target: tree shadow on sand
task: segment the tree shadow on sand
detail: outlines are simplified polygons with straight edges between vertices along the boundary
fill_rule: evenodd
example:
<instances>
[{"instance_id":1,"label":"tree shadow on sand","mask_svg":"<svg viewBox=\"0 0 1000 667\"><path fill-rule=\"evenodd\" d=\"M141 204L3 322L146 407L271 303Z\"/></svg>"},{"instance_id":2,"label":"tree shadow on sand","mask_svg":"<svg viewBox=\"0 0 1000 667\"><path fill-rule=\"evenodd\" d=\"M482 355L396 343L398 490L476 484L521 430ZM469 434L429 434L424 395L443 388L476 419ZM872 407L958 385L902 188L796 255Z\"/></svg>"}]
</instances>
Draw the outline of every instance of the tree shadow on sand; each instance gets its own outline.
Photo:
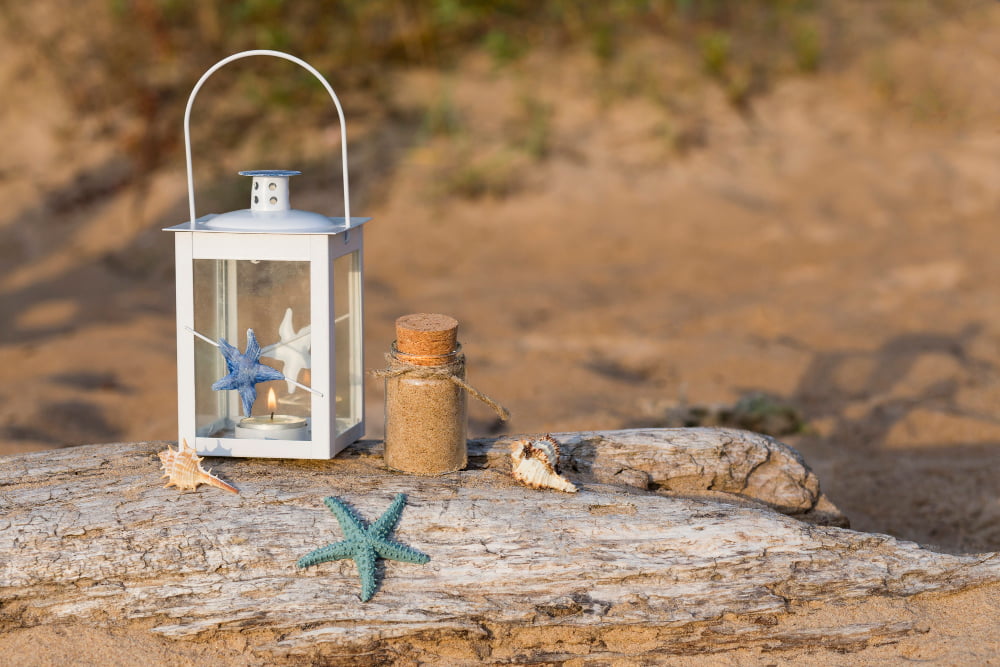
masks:
<instances>
[{"instance_id":1,"label":"tree shadow on sand","mask_svg":"<svg viewBox=\"0 0 1000 667\"><path fill-rule=\"evenodd\" d=\"M955 334L918 332L893 336L873 350L813 350L800 341L785 339L777 342L811 353L812 358L794 390L787 396L764 393L749 387L740 390L744 398L732 405L683 405L627 423L628 427L724 426L762 432L789 442L799 449L819 476L825 492L860 531L883 532L953 552L1000 551L1000 416L966 406L969 389L996 383L999 372L994 362L976 357L969 352L984 327L973 323Z\"/></svg>"},{"instance_id":2,"label":"tree shadow on sand","mask_svg":"<svg viewBox=\"0 0 1000 667\"><path fill-rule=\"evenodd\" d=\"M109 251L94 262L73 264L46 277L6 291L0 303L0 344L40 343L93 324L123 323L150 312L169 317L174 309L173 266L173 236L160 230L188 219L187 194L184 190L161 216L141 222L143 228L126 246L118 248L112 239L108 240ZM43 261L57 251L71 250L79 241L73 233L75 225L85 225L99 215L111 196L126 193L140 199L149 179L121 158L113 158L64 185L43 194L38 204L25 210L0 228L0 275L10 275L21 269ZM403 157L420 137L422 115L417 110L394 112L390 126L351 140L351 194L356 210L363 212L365 204L389 186ZM330 191L330 206L321 211L328 215L342 215L338 155L331 155L329 159L305 161L295 167L304 172L297 183L298 193ZM204 183L196 182L200 214L248 207L249 191L242 178L234 174ZM39 303L71 300L80 305L73 318L40 325L22 324L20 316Z\"/></svg>"},{"instance_id":3,"label":"tree shadow on sand","mask_svg":"<svg viewBox=\"0 0 1000 667\"><path fill-rule=\"evenodd\" d=\"M822 434L808 430L795 442L819 475L829 496L843 509L857 529L882 532L956 552L1000 550L1000 442L996 441L1000 417L964 406L961 391L995 382L999 371L993 362L968 353L983 327L972 323L955 334L915 332L892 336L873 351L838 350L817 352L787 400L801 409L810 423L827 422ZM948 361L953 374L933 373L923 381L910 381L917 365L933 357ZM947 431L919 433L926 420L943 419L944 429L955 423L967 424L961 435ZM935 436L945 441L935 445Z\"/></svg>"}]
</instances>

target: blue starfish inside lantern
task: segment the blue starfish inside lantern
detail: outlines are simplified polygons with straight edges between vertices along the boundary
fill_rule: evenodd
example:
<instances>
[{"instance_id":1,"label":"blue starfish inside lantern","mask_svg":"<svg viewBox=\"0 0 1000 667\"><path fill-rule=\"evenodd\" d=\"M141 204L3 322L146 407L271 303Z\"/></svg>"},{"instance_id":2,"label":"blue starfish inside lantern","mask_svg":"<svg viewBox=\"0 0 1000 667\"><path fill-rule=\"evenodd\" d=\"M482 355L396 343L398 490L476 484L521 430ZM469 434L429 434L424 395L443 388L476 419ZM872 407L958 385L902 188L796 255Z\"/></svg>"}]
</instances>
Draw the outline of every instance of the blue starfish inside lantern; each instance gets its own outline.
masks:
<instances>
[{"instance_id":1,"label":"blue starfish inside lantern","mask_svg":"<svg viewBox=\"0 0 1000 667\"><path fill-rule=\"evenodd\" d=\"M244 416L250 416L257 396L256 384L268 381L285 379L284 373L259 362L261 348L252 329L248 329L246 353L242 353L223 338L218 339L219 349L225 360L229 374L212 384L212 390L237 390L240 396Z\"/></svg>"},{"instance_id":2,"label":"blue starfish inside lantern","mask_svg":"<svg viewBox=\"0 0 1000 667\"><path fill-rule=\"evenodd\" d=\"M260 358L265 352L284 362L287 370L297 375L302 370L302 363L290 364L281 358L281 353L276 351L288 345L304 345L308 348L308 327L303 328L293 337L281 335L290 339L271 345L266 348L261 347L252 328L247 329L247 344L245 352L241 352L224 338L220 338L217 342L188 327L190 333L218 348L223 357L226 367L227 375L214 382L211 387L214 391L236 390L239 394L244 416L250 418L257 395L256 384L276 380L286 380L290 390L295 387L302 388L311 393L323 396L319 392L298 382L294 379L272 367L260 362ZM290 322L291 311L289 308L281 328L285 329L285 322ZM308 369L308 352L302 361ZM269 423L268 426L279 427L280 423ZM272 406L271 422L275 419Z\"/></svg>"}]
</instances>

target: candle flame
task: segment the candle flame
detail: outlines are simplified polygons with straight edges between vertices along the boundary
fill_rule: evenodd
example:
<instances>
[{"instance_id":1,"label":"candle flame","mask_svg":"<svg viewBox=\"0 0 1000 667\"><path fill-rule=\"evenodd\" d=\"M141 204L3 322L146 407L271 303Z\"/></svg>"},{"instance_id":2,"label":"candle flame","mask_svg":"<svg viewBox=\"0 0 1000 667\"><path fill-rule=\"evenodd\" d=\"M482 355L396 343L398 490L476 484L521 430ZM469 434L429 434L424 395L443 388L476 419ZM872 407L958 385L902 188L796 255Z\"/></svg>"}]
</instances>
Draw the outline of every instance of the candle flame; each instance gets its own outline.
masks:
<instances>
[{"instance_id":1,"label":"candle flame","mask_svg":"<svg viewBox=\"0 0 1000 667\"><path fill-rule=\"evenodd\" d=\"M273 413L277 410L277 401L274 389L272 386L268 391L267 402L268 412Z\"/></svg>"}]
</instances>

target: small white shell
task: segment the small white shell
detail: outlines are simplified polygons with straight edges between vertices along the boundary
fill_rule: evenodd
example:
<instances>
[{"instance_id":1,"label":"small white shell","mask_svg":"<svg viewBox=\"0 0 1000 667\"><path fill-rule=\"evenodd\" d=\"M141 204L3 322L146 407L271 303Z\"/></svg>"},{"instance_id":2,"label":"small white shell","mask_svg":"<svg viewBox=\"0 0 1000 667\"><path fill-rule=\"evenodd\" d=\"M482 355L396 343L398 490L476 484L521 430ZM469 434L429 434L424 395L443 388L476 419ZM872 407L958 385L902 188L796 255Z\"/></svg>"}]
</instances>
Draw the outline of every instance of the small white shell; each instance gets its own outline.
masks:
<instances>
[{"instance_id":1,"label":"small white shell","mask_svg":"<svg viewBox=\"0 0 1000 667\"><path fill-rule=\"evenodd\" d=\"M511 446L512 472L514 478L532 488L549 488L573 493L578 491L576 486L558 474L559 448L557 441L549 435L539 437L522 439L514 441Z\"/></svg>"},{"instance_id":2,"label":"small white shell","mask_svg":"<svg viewBox=\"0 0 1000 667\"><path fill-rule=\"evenodd\" d=\"M159 453L158 455L162 463L163 475L168 481L164 488L174 485L181 490L195 490L199 484L208 484L238 494L239 490L221 480L202 468L200 464L202 458L197 456L194 449L187 444L186 440L182 440L177 451L168 446L168 450Z\"/></svg>"}]
</instances>

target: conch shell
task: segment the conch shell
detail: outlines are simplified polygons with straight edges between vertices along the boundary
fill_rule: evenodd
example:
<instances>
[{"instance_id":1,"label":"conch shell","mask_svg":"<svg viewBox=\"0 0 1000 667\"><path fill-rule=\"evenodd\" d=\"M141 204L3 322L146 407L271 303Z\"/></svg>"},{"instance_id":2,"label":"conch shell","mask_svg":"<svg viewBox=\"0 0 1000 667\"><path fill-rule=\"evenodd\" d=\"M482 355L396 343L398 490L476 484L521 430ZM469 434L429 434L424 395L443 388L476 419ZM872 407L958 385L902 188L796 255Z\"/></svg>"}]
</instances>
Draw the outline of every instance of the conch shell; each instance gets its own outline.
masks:
<instances>
[{"instance_id":1,"label":"conch shell","mask_svg":"<svg viewBox=\"0 0 1000 667\"><path fill-rule=\"evenodd\" d=\"M197 456L194 449L187 444L186 440L182 440L180 447L175 451L168 446L168 450L157 453L162 463L164 474L168 481L164 488L174 485L181 490L195 490L199 484L208 484L238 494L238 489L224 482L203 469L200 464L202 458Z\"/></svg>"},{"instance_id":2,"label":"conch shell","mask_svg":"<svg viewBox=\"0 0 1000 667\"><path fill-rule=\"evenodd\" d=\"M559 459L559 447L557 441L549 435L539 437L522 439L514 441L511 446L512 466L512 475L519 481L532 488L549 488L573 493L578 491L576 486L558 474L556 469Z\"/></svg>"}]
</instances>

